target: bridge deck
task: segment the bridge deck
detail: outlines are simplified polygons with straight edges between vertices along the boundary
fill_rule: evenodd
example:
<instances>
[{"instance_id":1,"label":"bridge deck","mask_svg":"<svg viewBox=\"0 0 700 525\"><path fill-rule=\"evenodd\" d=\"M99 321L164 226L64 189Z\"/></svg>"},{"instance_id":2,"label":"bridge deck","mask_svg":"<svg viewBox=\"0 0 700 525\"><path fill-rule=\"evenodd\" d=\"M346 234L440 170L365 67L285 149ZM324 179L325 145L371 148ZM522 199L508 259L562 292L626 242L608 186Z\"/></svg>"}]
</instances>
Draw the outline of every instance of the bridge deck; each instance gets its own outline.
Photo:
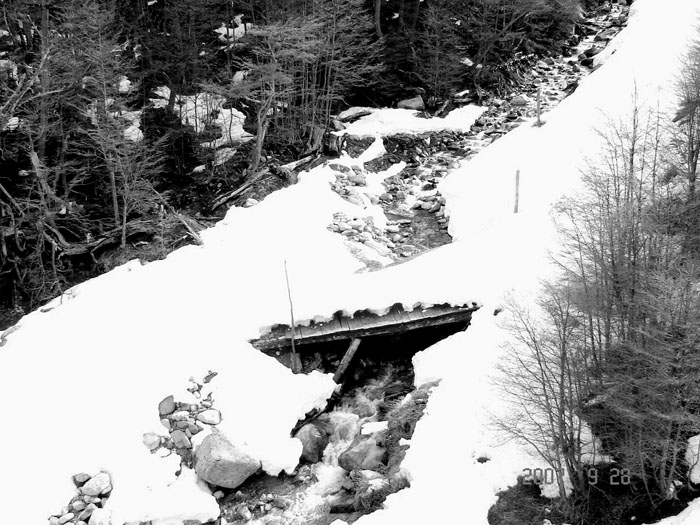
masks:
<instances>
[{"instance_id":1,"label":"bridge deck","mask_svg":"<svg viewBox=\"0 0 700 525\"><path fill-rule=\"evenodd\" d=\"M411 311L406 311L399 305L394 305L387 314L381 316L364 310L356 312L352 317L341 316L338 312L332 320L307 326L297 326L294 330L295 345L299 345L391 334L441 325L454 324L457 331L468 326L473 311L477 309L476 305L455 307L444 304L433 306L425 309L417 308ZM271 332L250 342L261 351L273 351L291 346L292 330L288 325L277 325L272 328Z\"/></svg>"}]
</instances>

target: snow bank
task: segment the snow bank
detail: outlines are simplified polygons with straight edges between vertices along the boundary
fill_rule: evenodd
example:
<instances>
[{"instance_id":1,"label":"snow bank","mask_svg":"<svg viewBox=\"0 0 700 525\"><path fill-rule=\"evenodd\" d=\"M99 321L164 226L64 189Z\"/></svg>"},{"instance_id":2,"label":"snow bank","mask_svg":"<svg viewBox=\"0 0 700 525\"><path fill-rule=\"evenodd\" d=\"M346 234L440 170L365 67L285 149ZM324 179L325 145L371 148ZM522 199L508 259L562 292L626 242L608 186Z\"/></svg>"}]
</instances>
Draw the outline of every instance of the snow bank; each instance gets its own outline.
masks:
<instances>
[{"instance_id":1,"label":"snow bank","mask_svg":"<svg viewBox=\"0 0 700 525\"><path fill-rule=\"evenodd\" d=\"M368 110L372 113L348 125L343 131L333 132L338 135L373 136L383 136L400 133L408 133L412 134L442 131L469 131L474 122L487 108L478 106L469 105L452 111L445 118L417 118L418 111L405 109L390 109L352 108L356 112ZM350 117L353 112L343 112L342 117Z\"/></svg>"},{"instance_id":2,"label":"snow bank","mask_svg":"<svg viewBox=\"0 0 700 525\"><path fill-rule=\"evenodd\" d=\"M688 507L679 514L656 522L657 525L695 525L700 522L700 499L693 500Z\"/></svg>"}]
</instances>

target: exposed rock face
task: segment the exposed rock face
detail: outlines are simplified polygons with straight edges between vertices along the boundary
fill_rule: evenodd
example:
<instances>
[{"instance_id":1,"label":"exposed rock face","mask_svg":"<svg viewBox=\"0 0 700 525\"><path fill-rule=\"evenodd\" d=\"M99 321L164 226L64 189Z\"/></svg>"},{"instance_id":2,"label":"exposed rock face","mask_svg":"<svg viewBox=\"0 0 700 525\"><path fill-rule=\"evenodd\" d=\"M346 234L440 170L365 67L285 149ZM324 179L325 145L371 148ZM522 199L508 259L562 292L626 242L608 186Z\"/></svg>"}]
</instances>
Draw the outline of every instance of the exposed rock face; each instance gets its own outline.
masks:
<instances>
[{"instance_id":1,"label":"exposed rock face","mask_svg":"<svg viewBox=\"0 0 700 525\"><path fill-rule=\"evenodd\" d=\"M386 449L378 445L374 436L358 435L347 449L339 456L338 461L339 465L346 470L350 471L355 470L376 470L383 466L386 458Z\"/></svg>"},{"instance_id":2,"label":"exposed rock face","mask_svg":"<svg viewBox=\"0 0 700 525\"><path fill-rule=\"evenodd\" d=\"M310 423L303 426L297 433L295 437L301 441L303 446L301 458L310 463L317 463L322 459L324 450L328 444L329 440L327 433L313 424Z\"/></svg>"},{"instance_id":3,"label":"exposed rock face","mask_svg":"<svg viewBox=\"0 0 700 525\"><path fill-rule=\"evenodd\" d=\"M232 444L220 432L213 430L212 434L206 437L195 453L195 471L200 478L214 485L229 488L236 488L257 471L261 466L260 461L239 450Z\"/></svg>"},{"instance_id":4,"label":"exposed rock face","mask_svg":"<svg viewBox=\"0 0 700 525\"><path fill-rule=\"evenodd\" d=\"M401 109L405 109L416 110L421 111L425 109L425 105L422 96L418 95L417 96L409 99L400 100L397 104L397 108Z\"/></svg>"}]
</instances>

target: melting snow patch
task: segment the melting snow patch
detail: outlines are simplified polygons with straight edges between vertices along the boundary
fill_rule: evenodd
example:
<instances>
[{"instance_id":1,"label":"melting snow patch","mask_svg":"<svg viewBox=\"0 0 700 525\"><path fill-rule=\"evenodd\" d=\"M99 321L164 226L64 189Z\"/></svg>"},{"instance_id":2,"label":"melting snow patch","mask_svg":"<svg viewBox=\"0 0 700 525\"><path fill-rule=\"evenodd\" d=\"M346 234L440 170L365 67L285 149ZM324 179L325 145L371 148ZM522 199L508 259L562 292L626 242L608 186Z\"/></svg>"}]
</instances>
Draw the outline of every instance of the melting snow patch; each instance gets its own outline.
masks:
<instances>
[{"instance_id":1,"label":"melting snow patch","mask_svg":"<svg viewBox=\"0 0 700 525\"><path fill-rule=\"evenodd\" d=\"M371 114L362 117L352 124L348 124L344 130L333 132L337 135L374 136L385 136L400 133L407 133L412 134L441 131L469 131L476 120L488 108L480 106L469 105L464 107L453 110L445 118L420 118L417 111L406 109L386 109L373 110ZM356 114L369 108L354 108ZM340 119L348 116L344 112L339 115Z\"/></svg>"}]
</instances>

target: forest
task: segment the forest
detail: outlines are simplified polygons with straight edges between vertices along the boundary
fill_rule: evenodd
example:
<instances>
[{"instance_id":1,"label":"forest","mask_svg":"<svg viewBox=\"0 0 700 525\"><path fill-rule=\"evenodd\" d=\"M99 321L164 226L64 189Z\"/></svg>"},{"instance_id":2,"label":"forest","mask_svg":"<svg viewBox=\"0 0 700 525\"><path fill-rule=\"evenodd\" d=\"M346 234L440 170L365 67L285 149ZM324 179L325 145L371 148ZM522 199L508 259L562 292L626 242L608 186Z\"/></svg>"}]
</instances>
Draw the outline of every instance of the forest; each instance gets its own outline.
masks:
<instances>
[{"instance_id":1,"label":"forest","mask_svg":"<svg viewBox=\"0 0 700 525\"><path fill-rule=\"evenodd\" d=\"M21 315L76 284L137 256L146 261L160 258L181 245L198 241L197 232L222 216L221 197L272 172L272 188L290 184L283 164L313 155L330 154L328 139L335 113L351 105L384 106L420 94L430 114L451 108L454 94L468 90L475 103L491 95L507 92L536 58L566 50L577 43L575 27L582 8L592 9L597 1L581 6L577 0L374 0L251 0L247 1L199 0L11 0L3 2L0 34L0 327L10 326ZM188 100L206 106L211 118L193 123L178 117Z\"/></svg>"}]
</instances>

